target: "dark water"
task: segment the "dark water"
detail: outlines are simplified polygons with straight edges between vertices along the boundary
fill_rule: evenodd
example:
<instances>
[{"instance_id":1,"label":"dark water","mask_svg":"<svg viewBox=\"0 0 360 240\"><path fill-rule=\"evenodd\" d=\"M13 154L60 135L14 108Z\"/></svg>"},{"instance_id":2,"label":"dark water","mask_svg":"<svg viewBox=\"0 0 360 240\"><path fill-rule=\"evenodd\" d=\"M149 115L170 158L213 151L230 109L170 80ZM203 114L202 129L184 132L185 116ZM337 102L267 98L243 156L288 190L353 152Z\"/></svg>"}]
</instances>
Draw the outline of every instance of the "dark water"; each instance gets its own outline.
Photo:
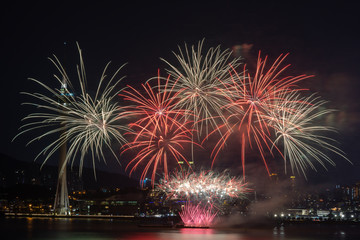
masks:
<instances>
[{"instance_id":1,"label":"dark water","mask_svg":"<svg viewBox=\"0 0 360 240\"><path fill-rule=\"evenodd\" d=\"M129 221L117 220L71 219L33 218L4 218L0 220L1 239L31 239L42 240L49 239L54 240L58 239L75 240L83 239L90 240L173 240L233 240L237 239L244 240L273 240L277 239L282 240L313 240L317 239L328 240L337 240L360 239L360 225L338 224L286 224L283 226L244 227L230 228L225 227L208 229L182 228L141 227L134 223Z\"/></svg>"}]
</instances>

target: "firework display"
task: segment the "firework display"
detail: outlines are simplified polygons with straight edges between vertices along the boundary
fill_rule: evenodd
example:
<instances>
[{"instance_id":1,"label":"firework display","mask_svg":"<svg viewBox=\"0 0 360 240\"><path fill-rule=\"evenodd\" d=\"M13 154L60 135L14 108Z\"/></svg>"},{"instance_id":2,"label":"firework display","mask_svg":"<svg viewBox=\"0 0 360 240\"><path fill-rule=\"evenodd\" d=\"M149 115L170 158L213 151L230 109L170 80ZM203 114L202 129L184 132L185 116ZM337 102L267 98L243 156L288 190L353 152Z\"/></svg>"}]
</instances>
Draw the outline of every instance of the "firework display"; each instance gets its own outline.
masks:
<instances>
[{"instance_id":1,"label":"firework display","mask_svg":"<svg viewBox=\"0 0 360 240\"><path fill-rule=\"evenodd\" d=\"M259 52L255 73L251 74L244 66L239 74L237 69L240 65L239 58L232 59L230 50L221 51L220 47L210 48L206 54L202 55L203 41L199 41L197 49L193 46L190 51L185 44L185 50L175 55L182 68L178 68L163 59L170 66L169 75L163 84L159 73L155 84L148 81L142 85L142 92L130 86L122 90L116 90L118 81L113 80L121 67L105 85L105 68L94 97L88 93L85 69L80 48L79 47L80 62L77 73L81 91L77 97L67 87L73 89L71 81L57 58L51 60L59 71L61 76L55 76L57 81L64 86L59 90L54 90L36 79L30 79L42 87L50 94L36 93L25 93L42 103L28 103L46 111L30 114L23 119L32 121L22 126L19 135L43 128L53 128L34 138L30 143L52 134L60 134L59 138L44 148L39 155L45 154L45 163L67 140L69 144L65 163L75 162L75 157L80 153L80 170L87 152L91 154L93 166L95 158L104 158L103 147L111 149L112 138L122 144L129 140L124 138L123 131L127 132L130 142L124 146L123 152L130 150L138 151L136 155L127 165L131 173L142 165L143 169L142 178L146 176L152 166L152 178L156 177L156 169L161 167L167 176L169 170L167 160L172 157L177 162L187 162L184 144L200 144L193 137L195 131L199 138L206 128L206 134L200 143L204 145L206 139L215 137L216 141L211 154L211 166L213 166L220 153L227 145L231 135L238 135L240 140L243 174L245 178L245 159L247 146L259 153L269 174L265 150L272 154L275 149L284 159L285 165L289 160L292 170L304 174L308 166L315 168L314 161L325 167L324 161L335 164L323 151L331 151L345 158L343 152L334 146L331 139L325 135L334 129L330 127L316 125L314 120L332 111L319 109L324 107L325 102L301 97L301 92L306 90L298 87L299 82L310 77L306 75L292 76L282 76L289 65L280 67L287 55L280 55L268 68L266 56L263 60ZM129 105L121 107L112 100L119 94Z\"/></svg>"},{"instance_id":2,"label":"firework display","mask_svg":"<svg viewBox=\"0 0 360 240\"><path fill-rule=\"evenodd\" d=\"M181 90L175 92L173 89L168 86L170 75L163 86L161 83L160 71L158 73L157 81L155 86L151 86L149 81L142 85L144 94L143 94L131 86L128 85L119 95L127 102L129 102L130 105L124 107L127 116L132 119L135 119L134 123L128 124L131 126L136 125L145 128L149 126L153 126L154 130L169 122L176 124L180 128L182 127L176 119L180 116L184 116L184 111L181 109L175 109L174 107L179 94L181 93Z\"/></svg>"},{"instance_id":3,"label":"firework display","mask_svg":"<svg viewBox=\"0 0 360 240\"><path fill-rule=\"evenodd\" d=\"M228 171L224 171L220 173L212 171L205 171L203 170L199 172L185 171L179 171L175 172L167 179L161 179L156 187L160 190L164 192L169 199L185 199L192 200L209 202L213 204L219 202L233 198L239 199L244 198L247 191L246 184L241 177L231 177Z\"/></svg>"},{"instance_id":4,"label":"firework display","mask_svg":"<svg viewBox=\"0 0 360 240\"><path fill-rule=\"evenodd\" d=\"M302 173L306 178L306 171L308 167L316 169L312 159L315 159L317 163L326 169L326 165L324 161L334 166L334 161L320 149L334 153L347 160L343 151L330 143L335 141L326 135L331 131L337 131L329 126L319 125L315 120L320 118L334 111L333 109L321 108L326 102L313 95L306 97L302 97L296 93L285 95L286 100L281 102L281 104L268 115L269 120L268 125L276 132L276 138L274 141L274 146L282 144L283 148L282 152L286 171L286 165L289 160L291 172L295 171Z\"/></svg>"},{"instance_id":5,"label":"firework display","mask_svg":"<svg viewBox=\"0 0 360 240\"><path fill-rule=\"evenodd\" d=\"M184 162L189 165L187 159L184 155L184 145L192 143L191 136L191 130L187 129L185 123L179 123L174 119L165 118L161 125L147 124L145 127L137 124L132 124L131 126L134 131L130 133L136 139L124 145L123 153L130 150L133 150L137 152L135 157L126 165L126 170L131 168L130 175L141 165L143 169L140 180L144 180L151 167L152 167L151 175L152 179L156 179L156 171L161 168L166 177L168 175L169 161L175 161L175 165L180 166L180 162ZM152 183L154 186L154 181Z\"/></svg>"},{"instance_id":6,"label":"firework display","mask_svg":"<svg viewBox=\"0 0 360 240\"><path fill-rule=\"evenodd\" d=\"M208 227L213 225L215 217L216 217L217 213L217 211L213 209L212 205L205 205L199 204L195 205L190 203L186 203L183 208L181 212L179 214L185 226L190 227Z\"/></svg>"},{"instance_id":7,"label":"firework display","mask_svg":"<svg viewBox=\"0 0 360 240\"><path fill-rule=\"evenodd\" d=\"M184 52L179 46L179 54L173 53L181 67L177 69L175 66L164 59L161 59L171 68L167 71L173 77L170 83L176 91L181 91L177 104L178 108L187 110L192 114L188 117L194 122L194 127L197 131L197 135L208 134L209 127L213 128L218 125L218 120L226 124L226 118L223 114L222 107L229 101L223 89L223 84L231 81L230 74L231 67L236 67L240 65L240 58L232 59L232 54L230 50L221 51L220 45L215 48L210 48L204 56L202 52L204 40L198 43L197 50L194 45L189 50L185 43Z\"/></svg>"},{"instance_id":8,"label":"firework display","mask_svg":"<svg viewBox=\"0 0 360 240\"><path fill-rule=\"evenodd\" d=\"M168 174L168 160L174 160L177 167L181 161L189 165L187 158L184 155L184 145L193 143L192 136L191 122L184 118L184 111L173 108L179 92L174 92L172 88L168 88L168 79L164 85L160 85L160 76L158 76L157 86L153 88L148 81L144 86L143 84L144 94L129 86L130 90L125 90L120 94L126 101L130 101L132 105L126 107L127 111L127 116L137 120L128 125L133 131L128 133L129 139L131 134L133 140L124 145L122 153L132 150L137 151L136 155L127 165L126 169L131 168L130 174L137 169L139 165L145 166L140 178L141 182L146 176L151 167L153 167L151 178L154 179L158 168L162 168L166 177Z\"/></svg>"},{"instance_id":9,"label":"firework display","mask_svg":"<svg viewBox=\"0 0 360 240\"><path fill-rule=\"evenodd\" d=\"M219 124L205 139L218 132L222 132L215 145L212 152L212 166L220 151L225 147L229 137L235 134L240 136L242 168L243 168L243 175L245 178L245 151L247 144L252 149L256 148L262 159L269 175L270 173L264 151L268 150L272 155L271 148L277 149L271 137L271 127L267 122L269 114L273 116L272 112L277 111L280 106L287 101L286 94L290 94L304 90L297 87L297 82L312 77L307 75L291 76L282 77L281 74L290 66L281 67L281 63L283 62L287 55L280 55L268 69L266 65L267 61L267 56L263 61L259 51L255 74L252 76L246 69L246 64L243 71L240 75L233 67L231 73L231 84L224 84L224 88L229 98L229 103L224 106L228 111L227 120L226 124ZM288 113L291 114L297 110L293 110Z\"/></svg>"},{"instance_id":10,"label":"firework display","mask_svg":"<svg viewBox=\"0 0 360 240\"><path fill-rule=\"evenodd\" d=\"M89 154L95 171L95 159L105 159L105 149L109 149L113 155L117 155L112 148L113 142L121 144L121 153L130 157L125 159L126 165L125 170L131 175L136 171L140 171L140 182L150 176L153 189L158 175L163 174L156 188L165 194L167 199L181 199L187 201L180 214L185 225L194 226L206 226L211 225L223 201L231 199L243 199L247 191L245 180L246 156L248 151L255 152L261 159L269 175L270 171L268 164L269 158L282 158L286 169L290 167L292 173L296 172L305 176L308 169L316 169L316 164L326 168L326 164L335 165L328 153L334 154L349 161L330 136L335 129L320 122L322 118L334 111L325 107L325 101L300 87L300 82L313 76L307 75L288 76L284 74L290 65L282 66L287 55L281 55L271 64L259 53L254 73L249 71L246 64L240 68L240 58L233 58L230 50L221 51L219 45L202 54L204 41L200 41L197 47L179 49L179 54L174 53L178 63L174 64L162 59L169 66L167 78L160 77L160 70L157 77L148 79L139 89L129 85L123 89L117 89L120 80L114 80L121 68L105 84L107 65L101 77L94 95L89 94L81 49L79 47L80 63L77 67L77 75L80 87L80 94L74 94L74 87L63 67L55 56L51 59L61 75L54 77L63 88L54 90L40 81L31 78L48 93L24 93L37 101L24 104L35 106L39 111L30 114L23 119L29 122L22 126L17 136L30 132L45 130L28 143L56 134L60 137L49 143L37 156L45 155L45 164L63 144L67 144L66 160L62 168L69 163L74 164L79 156L80 173L86 158ZM221 158L222 151L231 143L233 139L237 139L238 150L241 156L242 177L231 177L228 172L196 171L189 162L195 160L194 145L210 151L208 164L211 169ZM126 106L121 106L114 100L115 96L121 97ZM177 172L172 170L176 167L181 169Z\"/></svg>"},{"instance_id":11,"label":"firework display","mask_svg":"<svg viewBox=\"0 0 360 240\"><path fill-rule=\"evenodd\" d=\"M23 104L35 106L39 112L31 113L22 120L27 121L31 121L20 127L21 131L15 138L28 132L37 133L44 129L43 133L32 139L28 144L35 142L51 135L60 135L55 141L51 142L40 152L36 158L45 155L43 164L47 162L62 145L68 143L68 148L63 168L69 163L73 165L79 155L79 173L81 175L85 157L88 153L91 157L92 163L95 175L95 159L102 159L106 161L104 154L104 148L109 149L112 154L118 159L118 155L112 149L112 145L116 142L123 144L127 141L123 136L123 132L127 132L131 129L127 125L121 124L126 118L123 110L114 99L120 91L116 89L120 80L115 80L116 76L123 66L118 69L110 79L106 82L106 72L109 64L107 64L100 79L94 97L88 93L85 69L81 50L78 45L79 59L80 63L77 67L77 75L80 88L79 94L76 94L72 84L65 70L56 56L51 60L60 73L60 76L55 75L55 79L62 88L54 90L41 81L31 78L30 80L41 86L48 94L38 93L23 93L38 101Z\"/></svg>"},{"instance_id":12,"label":"firework display","mask_svg":"<svg viewBox=\"0 0 360 240\"><path fill-rule=\"evenodd\" d=\"M170 177L161 179L155 188L164 193L166 197L166 200L172 201L180 199L181 200L186 200L186 204L182 206L180 216L185 226L200 227L211 226L219 212L222 212L223 204L225 203L229 204L233 200L244 199L249 190L241 177L231 177L228 171L224 171L220 173L215 172L211 170L207 171L203 170L198 172L180 170L173 173Z\"/></svg>"}]
</instances>

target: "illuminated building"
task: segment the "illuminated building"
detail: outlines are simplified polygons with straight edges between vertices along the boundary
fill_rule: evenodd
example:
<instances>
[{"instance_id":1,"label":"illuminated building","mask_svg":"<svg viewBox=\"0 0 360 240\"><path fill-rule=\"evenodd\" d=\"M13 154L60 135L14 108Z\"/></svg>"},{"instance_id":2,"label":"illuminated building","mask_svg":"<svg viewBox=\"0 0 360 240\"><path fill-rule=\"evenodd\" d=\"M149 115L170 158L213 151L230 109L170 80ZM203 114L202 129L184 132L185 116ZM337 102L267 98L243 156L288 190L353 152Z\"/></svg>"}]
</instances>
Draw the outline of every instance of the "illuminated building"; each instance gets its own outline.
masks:
<instances>
[{"instance_id":1,"label":"illuminated building","mask_svg":"<svg viewBox=\"0 0 360 240\"><path fill-rule=\"evenodd\" d=\"M193 160L189 160L188 163L190 165L194 165L194 161ZM187 164L183 161L178 161L178 164L182 165Z\"/></svg>"}]
</instances>

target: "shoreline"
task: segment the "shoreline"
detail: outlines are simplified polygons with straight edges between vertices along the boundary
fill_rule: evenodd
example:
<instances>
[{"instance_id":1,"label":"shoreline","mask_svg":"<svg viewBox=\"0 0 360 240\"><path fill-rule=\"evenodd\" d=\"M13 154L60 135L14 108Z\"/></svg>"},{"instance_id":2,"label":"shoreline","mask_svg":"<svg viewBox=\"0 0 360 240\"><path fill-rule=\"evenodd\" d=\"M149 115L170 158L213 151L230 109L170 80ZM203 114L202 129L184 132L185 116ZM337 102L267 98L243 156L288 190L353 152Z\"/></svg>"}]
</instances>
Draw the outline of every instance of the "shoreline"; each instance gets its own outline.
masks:
<instances>
[{"instance_id":1,"label":"shoreline","mask_svg":"<svg viewBox=\"0 0 360 240\"><path fill-rule=\"evenodd\" d=\"M153 217L138 217L131 215L69 215L41 214L19 213L4 213L1 218L42 218L57 219L55 218L64 219L71 219L88 220L92 219L97 220L125 220L131 222L139 227L152 228L150 227L179 228L205 228L203 227L188 227L183 225L179 223L175 223L174 219ZM244 228L273 227L277 227L289 225L360 225L360 221L355 221L345 220L341 221L331 220L318 221L302 220L288 220L284 219L280 221L276 220L267 219L266 221L261 221L257 222L251 221L240 224L235 224L231 226L226 226L232 228ZM221 224L215 224L215 226L204 227L206 228L221 228L226 227Z\"/></svg>"},{"instance_id":2,"label":"shoreline","mask_svg":"<svg viewBox=\"0 0 360 240\"><path fill-rule=\"evenodd\" d=\"M84 218L103 219L136 219L139 218L132 215L71 215L51 214L45 214L33 213L35 214L29 213L4 213L4 215L2 216L9 217L40 217L51 218L80 218L78 219Z\"/></svg>"}]
</instances>

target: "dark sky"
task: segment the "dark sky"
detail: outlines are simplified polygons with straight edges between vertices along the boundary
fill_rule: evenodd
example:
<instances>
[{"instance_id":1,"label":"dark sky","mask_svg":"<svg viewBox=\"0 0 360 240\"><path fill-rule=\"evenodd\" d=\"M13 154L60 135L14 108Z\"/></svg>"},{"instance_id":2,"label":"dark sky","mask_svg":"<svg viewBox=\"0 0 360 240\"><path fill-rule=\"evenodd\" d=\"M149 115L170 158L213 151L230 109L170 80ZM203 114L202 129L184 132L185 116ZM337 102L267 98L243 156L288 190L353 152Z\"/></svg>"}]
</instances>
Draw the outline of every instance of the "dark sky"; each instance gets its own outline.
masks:
<instances>
[{"instance_id":1,"label":"dark sky","mask_svg":"<svg viewBox=\"0 0 360 240\"><path fill-rule=\"evenodd\" d=\"M303 84L330 102L328 106L340 110L329 120L339 131L337 138L354 166L339 160L336 168L329 166L329 173L321 171L313 175L322 181L349 182L360 180L358 154L360 150L359 137L360 133L359 96L359 14L354 1L289 1L285 2L263 1L209 1L205 3L197 3L193 1L171 1L159 3L151 1L106 1L86 2L82 4L63 1L49 1L45 3L28 2L10 2L2 6L1 21L1 65L2 85L1 102L3 106L1 121L1 152L21 160L32 161L40 147L35 144L25 148L26 138L21 138L12 143L11 140L17 132L21 118L32 110L19 104L25 100L18 93L22 91L30 92L38 89L26 79L32 77L43 81L51 85L54 81L51 76L56 71L47 58L55 54L71 67L76 63L77 55L75 42L78 41L84 53L88 75L98 77L107 62L111 61L114 68L128 62L121 74L127 76L123 84L136 84L156 75L158 68L163 69L164 65L158 57L174 61L171 51L177 51L177 45L195 44L204 37L206 46L216 46L221 43L223 49L239 44L252 43L255 56L258 50L274 59L281 53L291 53L285 62L292 64L291 71L298 74L315 74L314 78Z\"/></svg>"}]
</instances>

